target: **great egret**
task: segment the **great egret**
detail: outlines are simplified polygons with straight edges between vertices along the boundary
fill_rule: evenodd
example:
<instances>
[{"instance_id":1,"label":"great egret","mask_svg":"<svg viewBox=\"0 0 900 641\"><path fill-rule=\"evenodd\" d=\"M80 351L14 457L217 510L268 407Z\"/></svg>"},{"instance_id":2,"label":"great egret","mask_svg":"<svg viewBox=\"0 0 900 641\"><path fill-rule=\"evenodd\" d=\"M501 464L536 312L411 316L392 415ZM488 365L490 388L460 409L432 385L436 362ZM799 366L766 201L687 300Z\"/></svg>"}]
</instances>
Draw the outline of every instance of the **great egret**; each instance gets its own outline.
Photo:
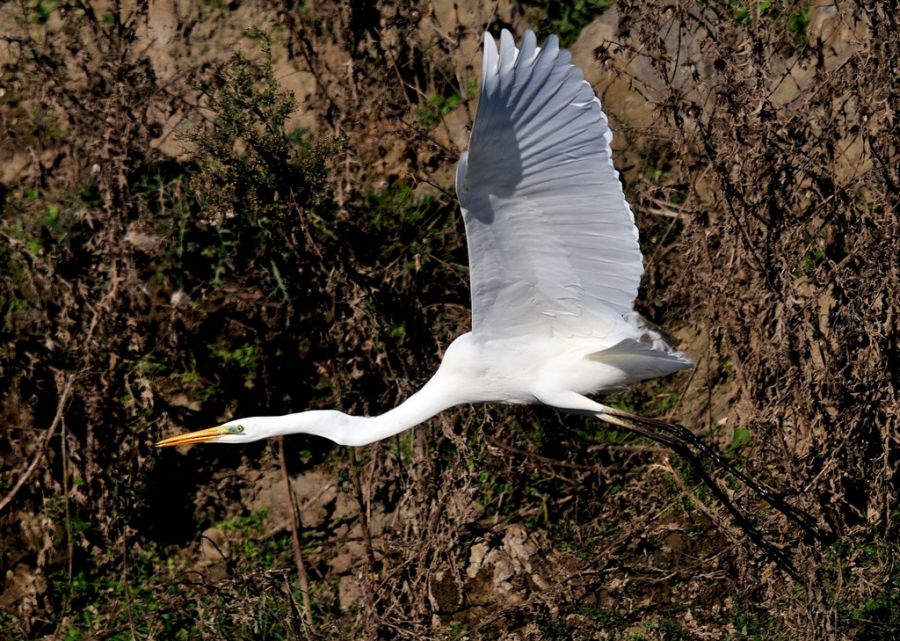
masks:
<instances>
[{"instance_id":1,"label":"great egret","mask_svg":"<svg viewBox=\"0 0 900 641\"><path fill-rule=\"evenodd\" d=\"M315 410L285 415L241 418L213 428L166 438L157 445L172 446L206 442L244 443L279 435L301 433L322 436L342 445L362 446L402 432L455 405L486 402L547 405L566 412L590 416L644 435L675 450L692 465L760 548L794 575L788 554L771 544L742 515L707 474L693 447L735 476L772 505L810 531L815 531L809 517L746 477L684 427L636 416L604 405L587 396L692 367L691 360L669 346L633 309L643 268L634 219L612 162L610 130L598 97L553 35L540 48L529 30L518 50L509 31L502 31L499 53L492 35L485 33L482 84L469 150L462 154L455 179L467 234L472 295L472 331L459 336L447 348L436 374L416 393L395 408L379 416L352 416L334 410Z\"/></svg>"}]
</instances>

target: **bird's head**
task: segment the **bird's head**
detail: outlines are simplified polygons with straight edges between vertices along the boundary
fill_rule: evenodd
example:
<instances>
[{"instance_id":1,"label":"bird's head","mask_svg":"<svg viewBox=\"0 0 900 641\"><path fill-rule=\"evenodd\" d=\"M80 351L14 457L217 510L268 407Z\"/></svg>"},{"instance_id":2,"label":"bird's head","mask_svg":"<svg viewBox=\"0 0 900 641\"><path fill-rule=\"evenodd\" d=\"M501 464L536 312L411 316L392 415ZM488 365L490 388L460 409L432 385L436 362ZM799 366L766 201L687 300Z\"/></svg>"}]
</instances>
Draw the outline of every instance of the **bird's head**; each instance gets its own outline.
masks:
<instances>
[{"instance_id":1,"label":"bird's head","mask_svg":"<svg viewBox=\"0 0 900 641\"><path fill-rule=\"evenodd\" d=\"M339 435L343 433L346 416L340 412L329 410L315 410L284 416L267 416L236 419L215 427L168 437L155 444L159 447L177 446L204 443L241 444L281 435L292 434L310 434L322 436L340 442Z\"/></svg>"},{"instance_id":2,"label":"bird's head","mask_svg":"<svg viewBox=\"0 0 900 641\"><path fill-rule=\"evenodd\" d=\"M234 444L251 442L262 439L275 434L270 434L271 430L267 429L265 417L254 417L250 418L238 419L215 427L177 435L166 438L155 444L159 447L176 446L200 443L215 443Z\"/></svg>"}]
</instances>

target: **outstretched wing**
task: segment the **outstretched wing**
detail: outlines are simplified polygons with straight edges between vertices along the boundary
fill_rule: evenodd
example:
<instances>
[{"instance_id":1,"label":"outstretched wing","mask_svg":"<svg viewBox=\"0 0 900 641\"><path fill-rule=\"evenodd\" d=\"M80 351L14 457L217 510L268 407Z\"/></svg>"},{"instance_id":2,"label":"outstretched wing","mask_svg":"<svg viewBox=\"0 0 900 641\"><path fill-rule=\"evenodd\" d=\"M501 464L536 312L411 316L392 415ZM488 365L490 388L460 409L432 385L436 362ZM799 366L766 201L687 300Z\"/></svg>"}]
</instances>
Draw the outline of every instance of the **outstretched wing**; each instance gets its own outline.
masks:
<instances>
[{"instance_id":1,"label":"outstretched wing","mask_svg":"<svg viewBox=\"0 0 900 641\"><path fill-rule=\"evenodd\" d=\"M473 314L473 333L482 340L531 334L604 335L621 326L623 314L631 313L643 270L636 226L611 159L611 133L599 101L566 50L561 50L554 35L539 49L533 32L527 31L519 51L508 31L502 31L499 55L490 33L485 35L482 87L468 151L463 154L457 170L456 189L462 208L468 241Z\"/></svg>"}]
</instances>

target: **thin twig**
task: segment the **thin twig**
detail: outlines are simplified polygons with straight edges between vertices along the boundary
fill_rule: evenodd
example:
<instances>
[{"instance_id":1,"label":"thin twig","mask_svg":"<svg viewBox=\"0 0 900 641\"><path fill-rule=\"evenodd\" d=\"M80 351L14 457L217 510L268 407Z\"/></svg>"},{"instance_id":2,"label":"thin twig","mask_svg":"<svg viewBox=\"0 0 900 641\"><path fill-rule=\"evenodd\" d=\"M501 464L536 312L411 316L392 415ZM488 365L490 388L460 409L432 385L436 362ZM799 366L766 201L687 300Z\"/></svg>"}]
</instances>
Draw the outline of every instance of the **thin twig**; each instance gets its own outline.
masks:
<instances>
[{"instance_id":1,"label":"thin twig","mask_svg":"<svg viewBox=\"0 0 900 641\"><path fill-rule=\"evenodd\" d=\"M603 466L578 464L547 457L537 453L518 448L498 440L486 434L485 439L488 443L504 450L518 456L532 459L548 465L581 471L600 473L604 471Z\"/></svg>"},{"instance_id":2,"label":"thin twig","mask_svg":"<svg viewBox=\"0 0 900 641\"><path fill-rule=\"evenodd\" d=\"M69 375L60 395L55 415L39 450L25 471L21 476L12 489L0 502L0 513L11 502L28 481L36 469L57 429L61 423L65 410L65 406L68 401L74 381L75 376Z\"/></svg>"},{"instance_id":3,"label":"thin twig","mask_svg":"<svg viewBox=\"0 0 900 641\"><path fill-rule=\"evenodd\" d=\"M301 545L300 534L301 523L299 509L287 469L284 441L283 437L279 437L278 444L280 463L291 515L290 520L294 558L299 580L302 599L302 607L305 623L311 633L315 633L315 628L311 609L308 577Z\"/></svg>"},{"instance_id":4,"label":"thin twig","mask_svg":"<svg viewBox=\"0 0 900 641\"><path fill-rule=\"evenodd\" d=\"M366 554L370 572L375 572L375 558L372 544L366 504L362 490L361 482L359 472L359 467L355 448L350 448L351 475L354 483L357 501L359 506L362 531L365 543Z\"/></svg>"},{"instance_id":5,"label":"thin twig","mask_svg":"<svg viewBox=\"0 0 900 641\"><path fill-rule=\"evenodd\" d=\"M66 439L67 438L65 421L61 421L61 444L62 476L67 557L67 590L64 597L58 624L53 634L54 641L58 638L64 624L67 620L65 616L68 612L73 591L73 542L71 524L71 513L69 499L68 472L68 457Z\"/></svg>"}]
</instances>

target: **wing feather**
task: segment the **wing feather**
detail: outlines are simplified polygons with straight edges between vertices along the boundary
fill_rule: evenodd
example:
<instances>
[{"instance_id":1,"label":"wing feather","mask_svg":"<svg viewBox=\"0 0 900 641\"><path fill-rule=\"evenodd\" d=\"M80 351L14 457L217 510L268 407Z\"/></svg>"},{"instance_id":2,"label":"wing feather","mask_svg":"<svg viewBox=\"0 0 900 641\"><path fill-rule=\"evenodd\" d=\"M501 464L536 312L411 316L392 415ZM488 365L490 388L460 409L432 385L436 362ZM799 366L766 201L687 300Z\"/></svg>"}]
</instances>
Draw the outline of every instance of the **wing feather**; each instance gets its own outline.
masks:
<instances>
[{"instance_id":1,"label":"wing feather","mask_svg":"<svg viewBox=\"0 0 900 641\"><path fill-rule=\"evenodd\" d=\"M613 166L610 145L612 136L598 98L553 35L539 48L533 32L526 32L520 52L508 31L502 31L499 52L492 36L485 34L482 88L468 151L463 154L457 172L457 191L463 210L469 248L473 305L473 333L483 339L549 332L570 335L612 334L632 311L643 268L634 219Z\"/></svg>"}]
</instances>

